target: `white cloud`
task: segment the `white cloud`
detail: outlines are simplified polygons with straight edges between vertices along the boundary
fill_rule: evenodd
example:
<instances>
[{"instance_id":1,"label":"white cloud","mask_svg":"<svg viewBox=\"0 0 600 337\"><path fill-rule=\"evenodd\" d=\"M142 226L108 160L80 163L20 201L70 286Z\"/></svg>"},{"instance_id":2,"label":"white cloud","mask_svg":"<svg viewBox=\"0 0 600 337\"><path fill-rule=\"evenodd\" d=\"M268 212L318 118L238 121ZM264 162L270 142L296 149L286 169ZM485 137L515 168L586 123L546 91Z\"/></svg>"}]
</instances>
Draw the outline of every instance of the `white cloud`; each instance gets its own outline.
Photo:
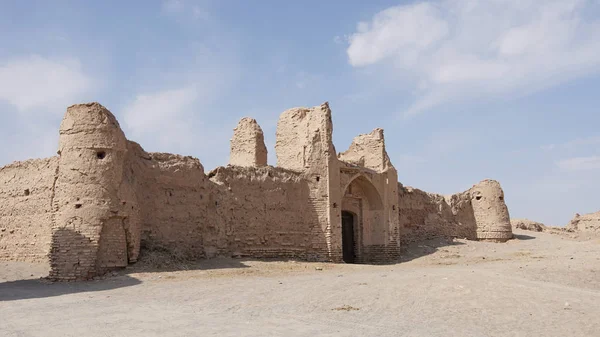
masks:
<instances>
[{"instance_id":1,"label":"white cloud","mask_svg":"<svg viewBox=\"0 0 600 337\"><path fill-rule=\"evenodd\" d=\"M4 144L10 144L10 146L4 146L0 151L0 166L18 160L24 160L30 158L43 158L55 155L58 148L58 143L59 137L58 128L60 121L54 124L37 124L34 122L26 121L22 123L11 122L10 128L15 128L19 131L11 130L1 130L0 141Z\"/></svg>"},{"instance_id":2,"label":"white cloud","mask_svg":"<svg viewBox=\"0 0 600 337\"><path fill-rule=\"evenodd\" d=\"M357 28L358 32L350 37L350 44L348 51L350 62L354 66L362 66L375 63L389 57L397 57L399 61L407 65L416 63L416 55L425 51L448 34L448 24L440 17L441 13L435 6L428 3L420 3L415 5L391 7L375 15L371 23L360 22Z\"/></svg>"},{"instance_id":3,"label":"white cloud","mask_svg":"<svg viewBox=\"0 0 600 337\"><path fill-rule=\"evenodd\" d=\"M42 108L44 111L58 109L60 110L51 112L62 114L67 106L73 103L79 97L90 90L92 82L83 71L80 62L76 59L70 59L54 60L34 55L4 62L0 62L0 99L14 106L20 111L24 111Z\"/></svg>"},{"instance_id":4,"label":"white cloud","mask_svg":"<svg viewBox=\"0 0 600 337\"><path fill-rule=\"evenodd\" d=\"M566 171L578 171L595 170L600 169L600 156L589 156L585 157L578 157L561 160L556 163L559 168Z\"/></svg>"},{"instance_id":5,"label":"white cloud","mask_svg":"<svg viewBox=\"0 0 600 337\"><path fill-rule=\"evenodd\" d=\"M0 165L16 160L21 160L34 157L46 157L56 154L60 119L69 105L86 100L87 96L95 90L97 82L92 80L84 71L78 58L65 58L59 59L36 55L29 55L0 60L0 105L1 109L0 118L0 142L8 145L0 149Z\"/></svg>"},{"instance_id":6,"label":"white cloud","mask_svg":"<svg viewBox=\"0 0 600 337\"><path fill-rule=\"evenodd\" d=\"M150 63L157 65L143 71L145 77L138 79L134 85L134 97L115 109L128 139L138 142L147 150L198 156L206 167L213 167L217 164L224 164L229 149L228 142L236 121L229 121L229 117L219 103L227 99L232 87L237 84L241 77L240 63L238 47L230 36L220 29L220 23L212 20L195 20L204 18L209 14L198 6L198 1L181 1L167 1L163 3L163 13L167 14L184 29L203 33L190 40L183 41L178 50L183 52L169 54L166 58L160 55Z\"/></svg>"},{"instance_id":7,"label":"white cloud","mask_svg":"<svg viewBox=\"0 0 600 337\"><path fill-rule=\"evenodd\" d=\"M141 93L119 110L123 128L128 139L138 142L147 150L151 152L165 152L198 156L206 167L210 167L224 163L223 158L227 157L229 139L236 121L227 118L211 112L218 108L215 104L216 99L222 96L229 84L215 80L210 75L201 81L193 82L184 81L177 87ZM221 74L225 75L224 70Z\"/></svg>"},{"instance_id":8,"label":"white cloud","mask_svg":"<svg viewBox=\"0 0 600 337\"><path fill-rule=\"evenodd\" d=\"M370 22L358 23L357 32L350 36L347 52L350 64L355 67L364 67L380 64L393 68L395 77L405 85L412 86L416 93L415 100L405 113L407 115L419 113L450 101L499 95L520 95L543 89L580 76L588 75L600 69L600 19L588 13L598 8L598 3L584 0L494 0L484 1L462 0L443 0L436 2L423 2L389 8L375 15Z\"/></svg>"},{"instance_id":9,"label":"white cloud","mask_svg":"<svg viewBox=\"0 0 600 337\"><path fill-rule=\"evenodd\" d=\"M135 99L123 109L123 115L124 127L129 137L135 140L139 138L152 138L154 143L159 144L159 148L175 146L189 143L193 136L193 132L190 121L193 119L193 106L196 102L199 96L196 87L192 85L185 87L137 95Z\"/></svg>"}]
</instances>

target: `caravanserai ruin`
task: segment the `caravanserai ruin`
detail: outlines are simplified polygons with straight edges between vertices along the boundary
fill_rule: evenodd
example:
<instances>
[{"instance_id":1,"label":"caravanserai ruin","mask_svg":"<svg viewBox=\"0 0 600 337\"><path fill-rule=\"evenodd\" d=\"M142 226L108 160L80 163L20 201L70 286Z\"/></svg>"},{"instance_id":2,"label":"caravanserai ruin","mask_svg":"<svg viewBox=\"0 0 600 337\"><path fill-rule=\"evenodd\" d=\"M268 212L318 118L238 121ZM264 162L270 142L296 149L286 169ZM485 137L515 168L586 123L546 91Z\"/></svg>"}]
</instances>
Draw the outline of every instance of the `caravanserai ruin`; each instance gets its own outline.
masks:
<instances>
[{"instance_id":1,"label":"caravanserai ruin","mask_svg":"<svg viewBox=\"0 0 600 337\"><path fill-rule=\"evenodd\" d=\"M338 154L333 144L331 111L327 103L311 108L294 108L281 113L276 133L277 166L268 166L263 131L254 119L245 118L240 121L231 140L230 164L206 173L199 159L187 156L147 152L137 143L127 140L114 115L98 102L69 106L60 127L58 156L12 163L0 169L0 260L33 261L49 260L51 267L49 278L57 280L88 279L113 268L122 267L139 259L141 247L162 249L191 258L209 258L217 256L264 258L292 258L305 260L356 263L380 263L397 261L404 243L437 237L456 237L478 240L506 241L512 237L509 215L499 182L485 179L467 191L450 196L437 195L404 186L398 182L397 172L386 153L383 129L378 129L356 137L347 151Z\"/></svg>"}]
</instances>

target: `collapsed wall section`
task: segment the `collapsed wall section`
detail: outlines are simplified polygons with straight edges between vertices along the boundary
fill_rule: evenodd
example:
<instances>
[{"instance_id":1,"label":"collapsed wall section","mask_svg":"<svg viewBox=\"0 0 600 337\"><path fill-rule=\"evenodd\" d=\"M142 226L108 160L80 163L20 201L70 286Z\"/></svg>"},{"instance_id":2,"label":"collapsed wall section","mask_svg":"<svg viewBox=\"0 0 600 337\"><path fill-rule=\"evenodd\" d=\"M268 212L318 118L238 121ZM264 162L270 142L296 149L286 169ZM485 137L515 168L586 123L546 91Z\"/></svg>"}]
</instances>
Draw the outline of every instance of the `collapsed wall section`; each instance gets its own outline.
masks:
<instances>
[{"instance_id":1,"label":"collapsed wall section","mask_svg":"<svg viewBox=\"0 0 600 337\"><path fill-rule=\"evenodd\" d=\"M7 260L33 262L47 261L51 243L52 211L51 204L54 180L58 164L58 157L42 159L36 159L13 163L0 168L0 260Z\"/></svg>"}]
</instances>

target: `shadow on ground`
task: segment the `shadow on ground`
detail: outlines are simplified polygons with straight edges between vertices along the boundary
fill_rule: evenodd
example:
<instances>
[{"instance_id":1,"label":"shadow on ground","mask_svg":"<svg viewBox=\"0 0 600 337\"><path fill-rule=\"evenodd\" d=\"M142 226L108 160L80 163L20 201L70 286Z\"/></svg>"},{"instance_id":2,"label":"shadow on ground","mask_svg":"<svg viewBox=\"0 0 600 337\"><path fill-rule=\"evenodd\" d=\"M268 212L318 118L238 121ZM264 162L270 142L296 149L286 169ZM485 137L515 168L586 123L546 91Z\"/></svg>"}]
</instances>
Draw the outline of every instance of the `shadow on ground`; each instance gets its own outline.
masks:
<instances>
[{"instance_id":1,"label":"shadow on ground","mask_svg":"<svg viewBox=\"0 0 600 337\"><path fill-rule=\"evenodd\" d=\"M114 278L94 281L82 282L51 282L41 279L35 279L11 281L0 283L0 301L10 301L28 299L52 297L75 293L104 291L136 285L141 283L141 281L125 275Z\"/></svg>"},{"instance_id":2,"label":"shadow on ground","mask_svg":"<svg viewBox=\"0 0 600 337\"><path fill-rule=\"evenodd\" d=\"M519 240L529 240L536 239L536 237L527 235L519 234L513 234L513 238Z\"/></svg>"},{"instance_id":3,"label":"shadow on ground","mask_svg":"<svg viewBox=\"0 0 600 337\"><path fill-rule=\"evenodd\" d=\"M460 245L464 245L464 243L456 241L452 239L446 238L438 238L412 243L404 247L399 261L399 263L406 262L420 258L429 255L433 254L443 247Z\"/></svg>"},{"instance_id":4,"label":"shadow on ground","mask_svg":"<svg viewBox=\"0 0 600 337\"><path fill-rule=\"evenodd\" d=\"M142 283L142 281L128 274L140 273L169 272L187 270L208 270L242 268L249 268L242 260L223 258L192 260L178 260L163 254L147 254L141 256L139 261L124 268L110 272L93 280L69 282L52 282L43 277L49 274L47 268L42 272L39 264L19 262L5 262L0 270L0 280L5 279L6 281L0 281L0 302L58 296L76 293L105 291L119 288L135 286ZM36 279L32 277L41 277Z\"/></svg>"}]
</instances>

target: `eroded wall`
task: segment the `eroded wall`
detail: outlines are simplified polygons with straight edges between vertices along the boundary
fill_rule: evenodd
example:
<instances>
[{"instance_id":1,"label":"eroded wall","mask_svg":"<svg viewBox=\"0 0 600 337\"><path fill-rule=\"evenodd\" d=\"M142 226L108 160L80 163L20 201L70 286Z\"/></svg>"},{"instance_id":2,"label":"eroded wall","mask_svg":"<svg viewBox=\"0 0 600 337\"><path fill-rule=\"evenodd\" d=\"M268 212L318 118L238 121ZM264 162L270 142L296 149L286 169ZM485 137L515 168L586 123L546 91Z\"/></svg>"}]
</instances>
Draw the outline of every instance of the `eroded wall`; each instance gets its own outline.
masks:
<instances>
[{"instance_id":1,"label":"eroded wall","mask_svg":"<svg viewBox=\"0 0 600 337\"><path fill-rule=\"evenodd\" d=\"M293 108L282 113L277 124L275 149L277 158L277 166L291 171L302 172L308 184L309 190L309 207L315 210L318 223L321 227L321 233L326 239L326 247L324 251L315 251L317 255L326 254L331 261L342 261L341 224L341 213L339 208L334 206L341 205L341 192L339 186L340 173L338 160L332 139L333 128L330 108L327 102L319 106L311 108Z\"/></svg>"},{"instance_id":2,"label":"eroded wall","mask_svg":"<svg viewBox=\"0 0 600 337\"><path fill-rule=\"evenodd\" d=\"M400 239L403 245L408 243L442 237L455 237L472 239L476 239L476 224L469 198L466 194L462 194L454 195L448 198L438 194L428 193L418 189L406 186L398 183L398 192L399 206L398 211L401 230Z\"/></svg>"},{"instance_id":3,"label":"eroded wall","mask_svg":"<svg viewBox=\"0 0 600 337\"><path fill-rule=\"evenodd\" d=\"M456 237L477 240L505 241L512 238L512 230L503 192L498 182L493 180L483 180L466 191L449 196L444 196L426 192L410 187L405 187L398 183L399 211L401 229L401 239L403 243L413 242L440 237Z\"/></svg>"},{"instance_id":4,"label":"eroded wall","mask_svg":"<svg viewBox=\"0 0 600 337\"><path fill-rule=\"evenodd\" d=\"M36 159L18 162L0 168L0 260L8 260L34 262L47 261L51 243L52 211L51 205L53 186L58 164L58 157L42 159Z\"/></svg>"},{"instance_id":5,"label":"eroded wall","mask_svg":"<svg viewBox=\"0 0 600 337\"><path fill-rule=\"evenodd\" d=\"M245 117L240 120L234 131L232 139L230 141L230 157L229 164L236 166L259 167L267 165L267 149L264 142L264 135L262 130L255 119Z\"/></svg>"},{"instance_id":6,"label":"eroded wall","mask_svg":"<svg viewBox=\"0 0 600 337\"><path fill-rule=\"evenodd\" d=\"M141 242L142 248L165 250L178 257L185 258L209 258L217 256L246 256L271 258L294 257L315 260L327 260L327 247L319 218L319 211L310 203L310 185L303 173L268 166L256 168L238 166L218 167L206 175L201 164L196 158L165 154L138 152L134 168L137 194L142 219Z\"/></svg>"},{"instance_id":7,"label":"eroded wall","mask_svg":"<svg viewBox=\"0 0 600 337\"><path fill-rule=\"evenodd\" d=\"M596 212L594 213L590 213L582 215L576 214L574 218L567 224L566 228L572 230L586 232L596 232L596 233L600 232L600 212Z\"/></svg>"},{"instance_id":8,"label":"eroded wall","mask_svg":"<svg viewBox=\"0 0 600 337\"><path fill-rule=\"evenodd\" d=\"M211 172L210 181L215 184L215 194L221 195L220 204L216 210L218 225L225 230L225 238L228 245L226 250L235 256L245 256L279 258L297 257L312 260L328 260L327 243L320 220L320 211L311 201L311 186L304 174L280 168L266 167L255 169L239 167L219 167Z\"/></svg>"},{"instance_id":9,"label":"eroded wall","mask_svg":"<svg viewBox=\"0 0 600 337\"><path fill-rule=\"evenodd\" d=\"M136 183L137 196L141 211L142 224L141 233L141 244L143 248L168 250L173 254L182 258L196 258L213 256L218 249L225 250L227 246L219 240L222 229L217 222L215 214L217 206L221 201L221 196L213 192L202 165L197 158L161 153L147 153L142 150L136 154L137 162L134 168Z\"/></svg>"},{"instance_id":10,"label":"eroded wall","mask_svg":"<svg viewBox=\"0 0 600 337\"><path fill-rule=\"evenodd\" d=\"M384 137L384 133L383 129L378 128L367 134L362 134L354 138L348 150L338 155L338 158L342 161L372 170L376 172L383 172L392 166L391 162L386 151Z\"/></svg>"}]
</instances>

